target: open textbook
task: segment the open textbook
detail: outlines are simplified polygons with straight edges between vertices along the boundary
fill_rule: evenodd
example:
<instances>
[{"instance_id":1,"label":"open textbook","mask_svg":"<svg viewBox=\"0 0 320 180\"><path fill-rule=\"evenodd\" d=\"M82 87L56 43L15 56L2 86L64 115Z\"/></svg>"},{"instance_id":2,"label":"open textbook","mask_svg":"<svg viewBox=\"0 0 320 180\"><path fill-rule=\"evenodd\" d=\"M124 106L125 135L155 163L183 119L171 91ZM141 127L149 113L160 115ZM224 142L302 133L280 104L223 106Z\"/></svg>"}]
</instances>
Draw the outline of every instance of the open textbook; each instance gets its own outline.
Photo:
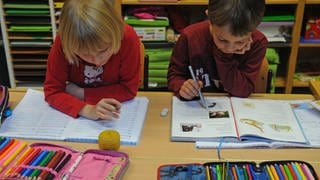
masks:
<instances>
[{"instance_id":1,"label":"open textbook","mask_svg":"<svg viewBox=\"0 0 320 180\"><path fill-rule=\"evenodd\" d=\"M320 113L310 105L308 100L302 101L271 100L267 99L256 99L229 97L206 97L209 106L209 110L203 109L198 101L182 101L173 96L173 106L171 130L171 141L197 141L196 146L199 148L216 148L219 146L226 148L264 147L320 147L320 135L318 131L320 127Z\"/></svg>"},{"instance_id":2,"label":"open textbook","mask_svg":"<svg viewBox=\"0 0 320 180\"><path fill-rule=\"evenodd\" d=\"M122 103L122 105L119 120L106 120L94 121L80 117L76 119L56 110L48 105L44 100L44 96L43 92L30 89L29 88L24 97L13 111L12 116L11 116L5 120L0 129L0 136L19 138L55 140L86 142L97 142L98 136L101 131L108 129L112 129L117 130L120 134L120 138L121 144L136 145L139 141L142 131L149 101L146 97L136 97L132 100Z\"/></svg>"}]
</instances>

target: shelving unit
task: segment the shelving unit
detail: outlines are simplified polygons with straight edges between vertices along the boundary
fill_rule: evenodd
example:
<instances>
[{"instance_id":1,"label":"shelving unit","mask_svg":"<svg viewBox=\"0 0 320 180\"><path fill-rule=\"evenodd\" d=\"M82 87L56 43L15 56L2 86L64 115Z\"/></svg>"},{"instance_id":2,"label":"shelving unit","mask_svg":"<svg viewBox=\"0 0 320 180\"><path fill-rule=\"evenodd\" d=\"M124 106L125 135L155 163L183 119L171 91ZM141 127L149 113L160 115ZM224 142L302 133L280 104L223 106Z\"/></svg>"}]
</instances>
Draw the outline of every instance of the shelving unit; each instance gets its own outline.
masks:
<instances>
[{"instance_id":1,"label":"shelving unit","mask_svg":"<svg viewBox=\"0 0 320 180\"><path fill-rule=\"evenodd\" d=\"M0 3L0 10L2 33L3 37L8 69L10 82L10 87L16 87L18 83L21 86L28 86L42 83L44 79L46 68L47 57L50 50L55 32L55 25L53 24L52 13L52 9L53 5L51 0L31 0L27 3L22 0L11 1L7 0L2 0Z\"/></svg>"},{"instance_id":2,"label":"shelving unit","mask_svg":"<svg viewBox=\"0 0 320 180\"><path fill-rule=\"evenodd\" d=\"M300 43L301 32L304 27L303 25L304 15L305 6L310 4L315 5L320 5L320 0L266 0L267 7L270 6L283 6L294 7L294 14L295 18L292 33L292 37L291 42L287 43L270 43L268 47L282 48L280 49L286 48L288 52L285 58L281 59L281 63L285 63L284 67L285 71L284 74L277 75L276 84L275 84L277 88L283 88L283 93L291 93L294 87L307 87L309 83L293 79L294 77L297 64L297 60L299 53L300 48L310 47L311 48L319 48L320 44L314 43ZM122 11L125 6L138 5L164 5L168 6L193 5L207 5L209 0L181 0L175 3L161 2L139 2L139 0L122 0L121 5L118 5L119 9L117 10L121 13L123 13ZM277 8L273 8L272 11L277 11Z\"/></svg>"},{"instance_id":3,"label":"shelving unit","mask_svg":"<svg viewBox=\"0 0 320 180\"><path fill-rule=\"evenodd\" d=\"M318 52L320 49L320 43L312 43L298 42L298 49L296 61L294 65L296 66L292 67L295 71L296 72L298 72L299 61L306 61L311 56L317 60L318 64L320 64L320 57L318 56ZM320 0L305 0L304 11L303 15L304 19L302 20L306 21L306 19L309 12L310 15L310 9L311 7L316 8L316 11L312 13L311 14L316 17L320 18L319 12L320 8ZM295 79L294 81L293 79L293 87L309 87L309 82L307 81L303 81ZM302 28L301 26L301 30L303 30L305 25L304 23ZM301 36L305 35L302 32ZM309 53L305 53L306 50ZM310 52L313 51L314 51L314 53ZM319 69L318 72L320 71Z\"/></svg>"},{"instance_id":4,"label":"shelving unit","mask_svg":"<svg viewBox=\"0 0 320 180\"><path fill-rule=\"evenodd\" d=\"M31 0L27 2L20 0L11 1L9 0L0 0L0 9L1 27L7 62L9 78L11 87L22 86L26 86L26 84L35 83L41 84L44 78L46 59L57 31L58 23L59 7L54 3L65 2L62 0ZM283 72L278 74L276 80L276 87L283 89L283 93L291 93L294 88L299 87L308 87L308 82L304 82L299 80L295 80L294 76L297 70L298 61L299 57L304 57L302 49L320 49L320 43L300 43L300 38L304 29L305 11L309 6L316 6L320 8L320 0L266 0L267 6L273 7L267 11L277 11L277 7L282 6L292 8L295 17L291 42L281 43L270 43L269 46L279 49L284 52L281 60ZM114 0L113 2L117 11L122 14L125 7L136 5L153 5L176 6L199 6L206 7L209 0L181 0L175 3L163 2L139 2L139 0ZM11 9L7 4L29 4L33 5L38 4L37 8L33 8L29 6L23 6L14 10L22 10L39 11L46 10L47 13L39 15L17 14L7 13ZM15 32L11 27L18 26L24 26L41 25L51 28L44 30L24 31L20 29L21 32Z\"/></svg>"}]
</instances>

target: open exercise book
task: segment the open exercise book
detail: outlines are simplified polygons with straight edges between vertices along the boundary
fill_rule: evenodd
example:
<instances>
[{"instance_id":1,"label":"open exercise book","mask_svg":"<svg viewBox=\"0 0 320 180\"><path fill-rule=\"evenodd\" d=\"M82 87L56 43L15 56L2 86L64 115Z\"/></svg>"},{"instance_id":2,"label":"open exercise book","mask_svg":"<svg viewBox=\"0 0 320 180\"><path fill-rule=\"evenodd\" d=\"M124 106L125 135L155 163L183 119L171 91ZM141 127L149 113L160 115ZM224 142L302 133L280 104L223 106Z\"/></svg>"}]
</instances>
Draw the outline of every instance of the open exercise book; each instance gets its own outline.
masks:
<instances>
[{"instance_id":1,"label":"open exercise book","mask_svg":"<svg viewBox=\"0 0 320 180\"><path fill-rule=\"evenodd\" d=\"M30 89L29 88L24 97L13 111L12 116L11 116L5 120L0 129L0 136L19 138L37 139L56 140L60 140L82 142L97 142L98 136L101 131L108 129L112 129L117 130L120 134L121 144L136 145L139 141L142 131L149 101L146 97L136 97L132 100L122 103L122 106L119 119L108 121L104 120L96 121L86 119L82 117L75 119L49 106L44 100L44 96L43 92Z\"/></svg>"},{"instance_id":2,"label":"open exercise book","mask_svg":"<svg viewBox=\"0 0 320 180\"><path fill-rule=\"evenodd\" d=\"M313 108L308 100L298 101L256 99L229 97L206 97L209 109L202 108L198 101L180 101L177 97L173 97L173 106L171 128L171 141L196 141L197 148L215 148L219 147L226 148L272 147L274 148L285 147L320 147L320 133L318 133L320 126L320 112Z\"/></svg>"}]
</instances>

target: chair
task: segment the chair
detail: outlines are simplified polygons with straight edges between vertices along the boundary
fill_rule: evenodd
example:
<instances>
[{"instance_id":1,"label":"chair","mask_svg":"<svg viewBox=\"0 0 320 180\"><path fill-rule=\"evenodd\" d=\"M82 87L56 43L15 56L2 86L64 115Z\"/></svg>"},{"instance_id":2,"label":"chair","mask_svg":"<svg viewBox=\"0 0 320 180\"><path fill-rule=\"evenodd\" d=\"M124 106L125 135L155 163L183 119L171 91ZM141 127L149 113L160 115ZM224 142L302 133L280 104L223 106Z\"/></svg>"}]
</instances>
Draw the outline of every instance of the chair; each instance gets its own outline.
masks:
<instances>
[{"instance_id":1,"label":"chair","mask_svg":"<svg viewBox=\"0 0 320 180\"><path fill-rule=\"evenodd\" d=\"M315 97L315 98L320 100L320 81L318 80L312 80L309 82L309 86L312 92Z\"/></svg>"},{"instance_id":2,"label":"chair","mask_svg":"<svg viewBox=\"0 0 320 180\"><path fill-rule=\"evenodd\" d=\"M271 88L272 72L273 71L269 70L269 64L267 59L265 57L264 59L261 66L258 77L256 81L255 90L254 92L257 93L270 93Z\"/></svg>"},{"instance_id":3,"label":"chair","mask_svg":"<svg viewBox=\"0 0 320 180\"><path fill-rule=\"evenodd\" d=\"M140 64L139 81L139 89L144 90L148 85L148 57L149 56L145 55L145 48L143 43L141 41L140 43Z\"/></svg>"}]
</instances>

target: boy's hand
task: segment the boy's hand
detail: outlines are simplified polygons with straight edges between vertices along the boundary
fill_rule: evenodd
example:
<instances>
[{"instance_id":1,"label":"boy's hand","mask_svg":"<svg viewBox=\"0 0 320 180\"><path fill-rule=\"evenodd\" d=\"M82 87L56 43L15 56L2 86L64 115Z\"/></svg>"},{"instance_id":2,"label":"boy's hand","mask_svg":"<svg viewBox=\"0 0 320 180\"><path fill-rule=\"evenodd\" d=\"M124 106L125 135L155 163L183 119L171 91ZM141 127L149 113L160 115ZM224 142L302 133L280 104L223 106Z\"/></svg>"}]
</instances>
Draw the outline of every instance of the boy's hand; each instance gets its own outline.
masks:
<instances>
[{"instance_id":1,"label":"boy's hand","mask_svg":"<svg viewBox=\"0 0 320 180\"><path fill-rule=\"evenodd\" d=\"M66 82L66 86L65 91L70 94L82 100L84 100L84 89L71 82Z\"/></svg>"},{"instance_id":2,"label":"boy's hand","mask_svg":"<svg viewBox=\"0 0 320 180\"><path fill-rule=\"evenodd\" d=\"M202 81L194 81L193 79L189 79L185 81L181 87L179 91L180 96L184 98L189 100L195 98L193 97L199 96L198 91L199 88L202 88L203 84L202 85Z\"/></svg>"},{"instance_id":3,"label":"boy's hand","mask_svg":"<svg viewBox=\"0 0 320 180\"><path fill-rule=\"evenodd\" d=\"M250 50L251 46L251 44L253 41L251 37L251 35L247 42L245 42L245 43L242 48L241 48L237 50L236 49L234 53L237 54L243 54L247 51Z\"/></svg>"},{"instance_id":4,"label":"boy's hand","mask_svg":"<svg viewBox=\"0 0 320 180\"><path fill-rule=\"evenodd\" d=\"M83 116L90 119L95 120L101 119L102 120L109 120L118 119L119 117L120 110L121 106L121 103L118 101L112 98L103 98L95 105L88 105L84 106L82 110L79 113L79 115Z\"/></svg>"}]
</instances>

